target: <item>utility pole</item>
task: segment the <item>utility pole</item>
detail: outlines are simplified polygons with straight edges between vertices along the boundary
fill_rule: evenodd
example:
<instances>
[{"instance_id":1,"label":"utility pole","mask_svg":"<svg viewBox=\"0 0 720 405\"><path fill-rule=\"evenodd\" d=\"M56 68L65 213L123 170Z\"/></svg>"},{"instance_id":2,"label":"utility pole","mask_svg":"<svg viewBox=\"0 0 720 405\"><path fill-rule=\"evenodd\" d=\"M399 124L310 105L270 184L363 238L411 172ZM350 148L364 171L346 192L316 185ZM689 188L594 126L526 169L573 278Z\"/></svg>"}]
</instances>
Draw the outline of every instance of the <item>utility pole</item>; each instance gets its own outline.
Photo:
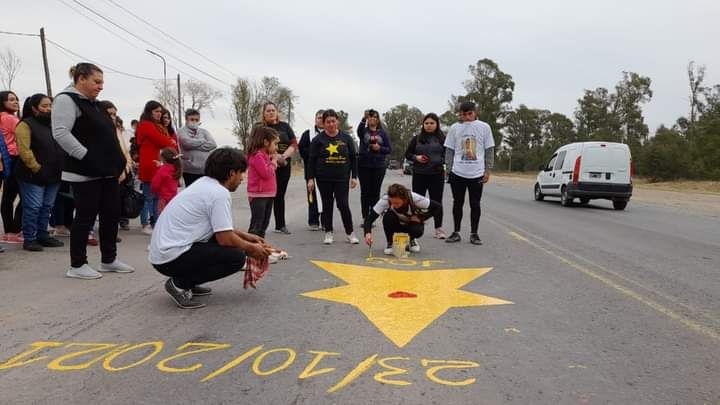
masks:
<instances>
[{"instance_id":1,"label":"utility pole","mask_svg":"<svg viewBox=\"0 0 720 405\"><path fill-rule=\"evenodd\" d=\"M46 85L47 95L52 98L52 91L50 77L48 62L47 57L45 36L44 27L41 27L40 32L40 36L42 53L44 69Z\"/></svg>"},{"instance_id":2,"label":"utility pole","mask_svg":"<svg viewBox=\"0 0 720 405\"><path fill-rule=\"evenodd\" d=\"M180 75L178 72L177 77L177 96L178 116L177 120L178 124L177 126L179 129L182 125L182 105L181 86L181 82Z\"/></svg>"}]
</instances>

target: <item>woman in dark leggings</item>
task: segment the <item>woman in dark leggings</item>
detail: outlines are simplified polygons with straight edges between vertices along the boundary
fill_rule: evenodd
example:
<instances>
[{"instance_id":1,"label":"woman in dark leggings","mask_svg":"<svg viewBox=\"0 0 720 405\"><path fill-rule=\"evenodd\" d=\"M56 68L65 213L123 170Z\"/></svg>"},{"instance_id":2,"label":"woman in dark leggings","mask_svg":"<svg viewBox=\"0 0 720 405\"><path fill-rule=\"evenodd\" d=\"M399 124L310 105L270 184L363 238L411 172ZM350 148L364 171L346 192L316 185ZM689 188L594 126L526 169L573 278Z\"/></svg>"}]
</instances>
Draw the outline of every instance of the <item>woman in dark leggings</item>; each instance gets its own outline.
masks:
<instances>
[{"instance_id":1,"label":"woman in dark leggings","mask_svg":"<svg viewBox=\"0 0 720 405\"><path fill-rule=\"evenodd\" d=\"M291 234L286 225L285 214L285 196L290 178L291 174L291 157L297 148L297 139L292 129L287 122L280 121L276 104L267 101L263 106L262 111L262 123L278 132L280 139L277 152L277 164L276 174L277 190L273 205L275 228L274 232L278 233Z\"/></svg>"},{"instance_id":2,"label":"woman in dark leggings","mask_svg":"<svg viewBox=\"0 0 720 405\"><path fill-rule=\"evenodd\" d=\"M420 246L417 240L424 234L424 223L428 218L432 217L442 208L439 203L409 190L401 184L393 184L388 187L388 192L372 208L364 224L365 242L371 247L373 243L372 225L379 216L383 215L383 227L387 243L384 253L390 256L393 252L393 234L398 233L407 233L410 238L408 248L410 252L416 253L420 252Z\"/></svg>"},{"instance_id":3,"label":"woman in dark leggings","mask_svg":"<svg viewBox=\"0 0 720 405\"><path fill-rule=\"evenodd\" d=\"M20 109L19 99L13 91L1 91L0 96L0 131L3 138L7 160L0 170L3 174L0 178L0 185L3 185L2 198L0 204L0 213L2 217L5 232L0 239L6 243L23 243L21 230L22 224L22 206L21 201L16 202L20 196L20 190L18 181L14 173L15 166L18 160L18 149L15 134L15 129L19 121L18 113Z\"/></svg>"},{"instance_id":4,"label":"woman in dark leggings","mask_svg":"<svg viewBox=\"0 0 720 405\"><path fill-rule=\"evenodd\" d=\"M357 132L359 138L358 165L358 170L361 192L361 214L364 222L373 205L380 197L384 177L385 177L387 165L387 157L391 152L391 146L389 137L382 128L379 113L371 109L365 112L365 115L358 127Z\"/></svg>"},{"instance_id":5,"label":"woman in dark leggings","mask_svg":"<svg viewBox=\"0 0 720 405\"><path fill-rule=\"evenodd\" d=\"M323 211L321 217L323 227L326 233L323 243L330 244L334 243L333 232L333 205L337 199L337 208L340 212L346 235L346 241L352 244L358 244L359 240L353 231L352 216L349 205L349 189L357 187L357 162L355 145L352 138L338 129L338 116L334 110L328 109L323 114L324 131L315 137L310 146L307 180L308 191L312 192L317 185L322 199Z\"/></svg>"},{"instance_id":6,"label":"woman in dark leggings","mask_svg":"<svg viewBox=\"0 0 720 405\"><path fill-rule=\"evenodd\" d=\"M415 193L424 196L428 193L431 200L439 202L441 206L434 216L434 223L435 227L434 238L444 239L448 236L442 228L443 216L442 204L445 179L444 157L445 151L444 145L445 136L440 129L439 117L434 113L428 113L423 120L423 127L419 135L413 137L406 150L405 158L413 163L412 189Z\"/></svg>"}]
</instances>

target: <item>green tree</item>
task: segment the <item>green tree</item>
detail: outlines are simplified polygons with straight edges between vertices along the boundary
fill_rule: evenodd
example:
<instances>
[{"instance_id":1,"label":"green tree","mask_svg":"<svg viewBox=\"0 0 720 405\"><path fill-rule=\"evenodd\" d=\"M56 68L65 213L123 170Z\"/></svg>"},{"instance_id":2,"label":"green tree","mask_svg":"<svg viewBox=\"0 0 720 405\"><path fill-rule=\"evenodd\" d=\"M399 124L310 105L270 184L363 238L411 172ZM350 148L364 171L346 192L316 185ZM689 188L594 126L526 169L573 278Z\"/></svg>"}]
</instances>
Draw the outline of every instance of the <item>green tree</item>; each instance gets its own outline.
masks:
<instances>
[{"instance_id":1,"label":"green tree","mask_svg":"<svg viewBox=\"0 0 720 405\"><path fill-rule=\"evenodd\" d=\"M391 158L400 160L403 159L405 150L411 138L419 132L422 124L423 112L416 107L410 107L406 104L400 104L392 108L383 114L383 123L387 133L390 138L392 149Z\"/></svg>"},{"instance_id":2,"label":"green tree","mask_svg":"<svg viewBox=\"0 0 720 405\"><path fill-rule=\"evenodd\" d=\"M264 102L271 101L277 105L279 114L291 124L293 115L292 111L296 97L291 89L282 85L277 77L263 77L259 83L245 78L239 78L231 90L232 103L231 108L231 114L233 121L233 132L237 138L240 145L244 146L249 135L254 125L261 121L261 109Z\"/></svg>"},{"instance_id":3,"label":"green tree","mask_svg":"<svg viewBox=\"0 0 720 405\"><path fill-rule=\"evenodd\" d=\"M640 163L638 167L639 173L651 179L651 181L657 181L674 180L687 177L689 173L691 163L688 151L688 143L686 139L679 131L661 126L656 132L655 136L643 147Z\"/></svg>"},{"instance_id":4,"label":"green tree","mask_svg":"<svg viewBox=\"0 0 720 405\"><path fill-rule=\"evenodd\" d=\"M337 110L338 118L338 128L343 132L350 135L354 134L353 126L349 122L349 114L343 110Z\"/></svg>"},{"instance_id":5,"label":"green tree","mask_svg":"<svg viewBox=\"0 0 720 405\"><path fill-rule=\"evenodd\" d=\"M456 111L460 103L464 101L474 101L478 108L478 118L491 126L496 145L500 145L502 138L501 130L504 126L505 118L511 110L510 103L512 102L515 85L512 76L502 71L492 59L481 59L474 65L469 65L469 71L471 78L463 83L466 94L457 96L453 95L450 101L451 110Z\"/></svg>"},{"instance_id":6,"label":"green tree","mask_svg":"<svg viewBox=\"0 0 720 405\"><path fill-rule=\"evenodd\" d=\"M615 108L615 96L609 93L608 89L600 87L594 90L585 90L582 98L578 100L578 107L575 112L575 117L579 139L583 141L592 140L599 140L621 142L620 129L621 125L617 116Z\"/></svg>"}]
</instances>

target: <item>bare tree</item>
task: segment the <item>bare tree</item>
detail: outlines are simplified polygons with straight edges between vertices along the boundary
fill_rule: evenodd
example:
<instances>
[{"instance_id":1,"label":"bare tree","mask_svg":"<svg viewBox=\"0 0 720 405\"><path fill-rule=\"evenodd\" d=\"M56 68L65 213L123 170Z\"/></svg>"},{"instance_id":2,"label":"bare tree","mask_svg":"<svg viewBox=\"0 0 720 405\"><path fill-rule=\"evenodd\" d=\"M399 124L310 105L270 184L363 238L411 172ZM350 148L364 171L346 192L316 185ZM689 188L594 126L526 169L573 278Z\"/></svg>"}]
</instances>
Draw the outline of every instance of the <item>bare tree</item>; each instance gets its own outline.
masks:
<instances>
[{"instance_id":1,"label":"bare tree","mask_svg":"<svg viewBox=\"0 0 720 405\"><path fill-rule=\"evenodd\" d=\"M694 61L690 61L688 65L687 70L690 88L690 120L689 125L691 130L695 123L696 123L698 114L702 112L703 103L700 99L705 90L703 84L705 73L705 66L696 66Z\"/></svg>"},{"instance_id":2,"label":"bare tree","mask_svg":"<svg viewBox=\"0 0 720 405\"><path fill-rule=\"evenodd\" d=\"M7 48L2 52L0 52L0 79L4 88L8 89L12 89L12 84L22 67L22 61L12 49Z\"/></svg>"},{"instance_id":3,"label":"bare tree","mask_svg":"<svg viewBox=\"0 0 720 405\"><path fill-rule=\"evenodd\" d=\"M291 124L293 115L294 102L297 98L291 89L282 85L277 77L264 77L257 83L245 78L239 78L237 82L232 88L232 103L231 112L234 122L233 130L240 145L244 146L254 125L261 121L261 109L263 104L268 101L274 102L278 109L279 114Z\"/></svg>"},{"instance_id":4,"label":"bare tree","mask_svg":"<svg viewBox=\"0 0 720 405\"><path fill-rule=\"evenodd\" d=\"M180 107L191 108L195 109L199 111L208 110L212 115L213 111L212 108L217 100L222 97L222 92L203 82L193 80L189 80L182 83L182 87L180 103ZM155 91L155 98L170 111L173 116L179 111L178 100L177 81L168 81L166 88L164 80L158 80L153 83ZM182 117L175 117L175 122L178 127L182 126Z\"/></svg>"}]
</instances>

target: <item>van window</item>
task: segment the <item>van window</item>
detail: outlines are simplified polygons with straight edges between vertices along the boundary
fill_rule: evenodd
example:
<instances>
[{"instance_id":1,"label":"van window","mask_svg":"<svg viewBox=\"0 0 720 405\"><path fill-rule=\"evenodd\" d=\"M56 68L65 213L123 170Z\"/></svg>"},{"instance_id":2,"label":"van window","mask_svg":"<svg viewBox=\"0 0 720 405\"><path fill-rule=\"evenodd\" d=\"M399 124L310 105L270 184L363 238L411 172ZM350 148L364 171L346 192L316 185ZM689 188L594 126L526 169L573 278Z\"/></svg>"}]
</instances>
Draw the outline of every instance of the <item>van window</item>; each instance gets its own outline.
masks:
<instances>
[{"instance_id":1,"label":"van window","mask_svg":"<svg viewBox=\"0 0 720 405\"><path fill-rule=\"evenodd\" d=\"M554 170L560 170L563 168L565 157L566 157L567 151L563 151L561 152L560 152L557 158L557 160L554 166Z\"/></svg>"},{"instance_id":2,"label":"van window","mask_svg":"<svg viewBox=\"0 0 720 405\"><path fill-rule=\"evenodd\" d=\"M550 161L546 167L545 171L553 170L557 157L557 155L553 155L552 159Z\"/></svg>"}]
</instances>

